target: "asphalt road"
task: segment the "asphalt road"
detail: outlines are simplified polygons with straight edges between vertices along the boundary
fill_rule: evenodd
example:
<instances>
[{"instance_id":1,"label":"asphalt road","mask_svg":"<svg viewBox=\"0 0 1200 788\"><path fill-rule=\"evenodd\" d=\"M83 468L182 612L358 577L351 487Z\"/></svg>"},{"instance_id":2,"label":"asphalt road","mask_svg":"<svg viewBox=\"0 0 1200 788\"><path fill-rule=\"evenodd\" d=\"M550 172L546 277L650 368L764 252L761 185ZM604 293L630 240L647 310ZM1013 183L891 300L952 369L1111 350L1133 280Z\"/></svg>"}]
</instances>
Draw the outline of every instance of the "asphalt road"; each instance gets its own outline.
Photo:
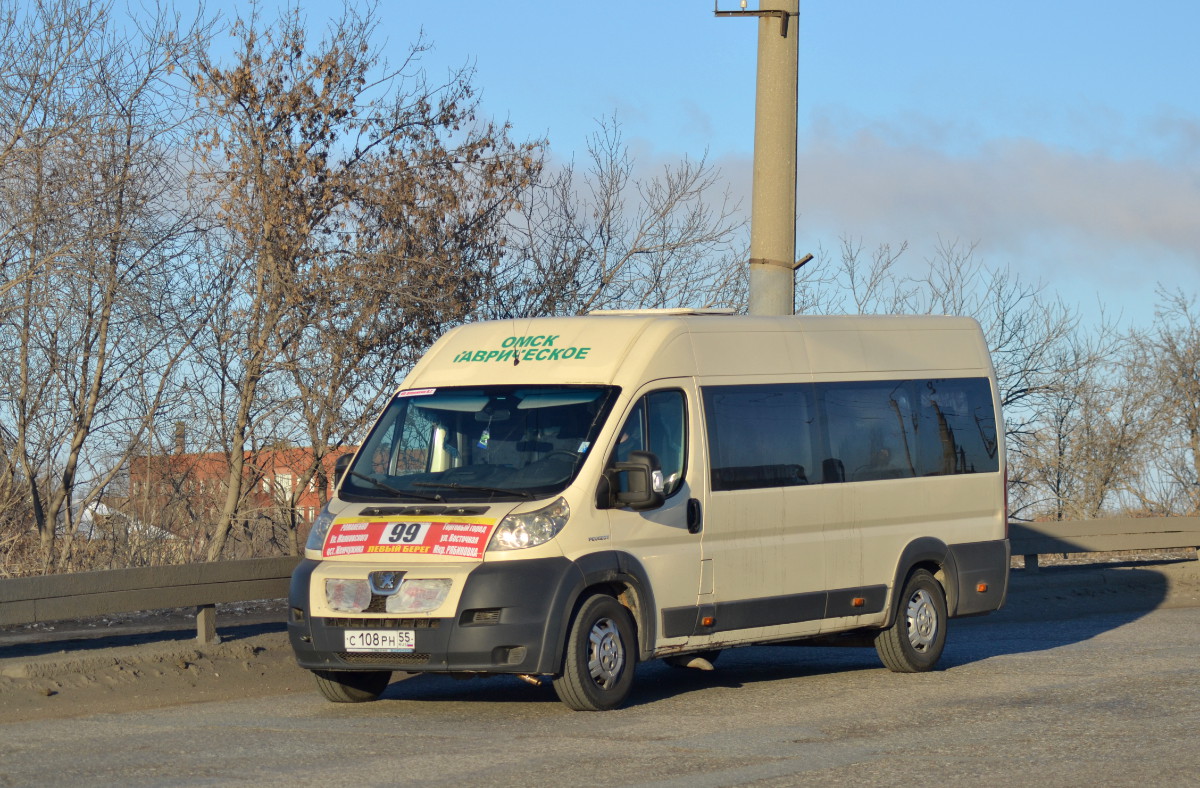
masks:
<instances>
[{"instance_id":1,"label":"asphalt road","mask_svg":"<svg viewBox=\"0 0 1200 788\"><path fill-rule=\"evenodd\" d=\"M725 652L713 673L674 669L657 662L642 665L629 707L608 713L574 713L556 701L553 691L506 677L462 681L432 676L396 681L378 703L330 705L308 688L269 697L0 725L0 785L395 785L579 785L701 786L879 785L1200 785L1200 606L1165 607L1152 582L1149 592L1118 605L1071 588L1014 596L1015 603L992 617L954 621L939 671L905 676L884 671L872 649L758 647Z\"/></svg>"}]
</instances>

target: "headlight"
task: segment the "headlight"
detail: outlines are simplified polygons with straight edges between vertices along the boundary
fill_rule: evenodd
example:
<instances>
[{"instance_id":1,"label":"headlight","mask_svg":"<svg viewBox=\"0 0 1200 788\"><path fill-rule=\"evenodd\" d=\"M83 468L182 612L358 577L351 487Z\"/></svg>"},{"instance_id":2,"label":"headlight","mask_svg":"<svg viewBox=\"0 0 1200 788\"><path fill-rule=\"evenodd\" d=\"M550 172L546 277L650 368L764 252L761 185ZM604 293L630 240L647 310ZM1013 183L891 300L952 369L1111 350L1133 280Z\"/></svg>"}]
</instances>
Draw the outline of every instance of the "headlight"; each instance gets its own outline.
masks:
<instances>
[{"instance_id":1,"label":"headlight","mask_svg":"<svg viewBox=\"0 0 1200 788\"><path fill-rule=\"evenodd\" d=\"M556 536L566 524L570 515L569 506L563 497L546 507L532 512L509 515L501 521L491 539L488 550L511 550L532 547L545 543Z\"/></svg>"},{"instance_id":2,"label":"headlight","mask_svg":"<svg viewBox=\"0 0 1200 788\"><path fill-rule=\"evenodd\" d=\"M321 511L312 526L306 542L305 549L318 551L322 550L324 543L326 537L334 520L334 517L327 504Z\"/></svg>"}]
</instances>

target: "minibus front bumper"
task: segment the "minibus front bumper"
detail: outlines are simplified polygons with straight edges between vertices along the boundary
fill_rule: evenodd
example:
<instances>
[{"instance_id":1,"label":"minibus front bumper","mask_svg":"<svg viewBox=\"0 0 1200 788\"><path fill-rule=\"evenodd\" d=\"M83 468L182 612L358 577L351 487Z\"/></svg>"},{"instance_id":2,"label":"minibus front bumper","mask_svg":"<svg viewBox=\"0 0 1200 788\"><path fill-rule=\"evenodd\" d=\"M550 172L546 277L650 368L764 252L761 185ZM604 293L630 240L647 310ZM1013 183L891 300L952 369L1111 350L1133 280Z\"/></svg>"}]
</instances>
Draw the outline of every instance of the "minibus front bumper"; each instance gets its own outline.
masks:
<instances>
[{"instance_id":1,"label":"minibus front bumper","mask_svg":"<svg viewBox=\"0 0 1200 788\"><path fill-rule=\"evenodd\" d=\"M552 674L560 672L565 634L560 623L570 618L566 606L582 584L583 575L573 562L561 557L481 564L467 576L456 614L453 618L380 617L376 616L314 617L309 614L309 579L318 562L305 559L293 573L289 601L288 632L299 666L311 670L382 670L416 672L462 672ZM346 631L411 632L411 651L357 651L346 648Z\"/></svg>"}]
</instances>

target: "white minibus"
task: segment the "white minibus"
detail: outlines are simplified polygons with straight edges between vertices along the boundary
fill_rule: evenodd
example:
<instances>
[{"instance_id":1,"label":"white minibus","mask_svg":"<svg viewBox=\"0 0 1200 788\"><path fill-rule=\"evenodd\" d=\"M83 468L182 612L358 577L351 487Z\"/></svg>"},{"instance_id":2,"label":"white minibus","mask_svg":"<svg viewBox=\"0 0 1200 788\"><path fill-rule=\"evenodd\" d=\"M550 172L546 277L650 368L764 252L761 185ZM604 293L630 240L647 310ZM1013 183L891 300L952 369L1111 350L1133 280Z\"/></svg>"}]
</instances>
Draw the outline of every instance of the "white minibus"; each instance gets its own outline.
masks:
<instances>
[{"instance_id":1,"label":"white minibus","mask_svg":"<svg viewBox=\"0 0 1200 788\"><path fill-rule=\"evenodd\" d=\"M434 344L398 388L340 478L335 495L314 523L291 586L288 630L296 656L328 700L347 702L376 699L397 671L454 674L515 674L534 684L551 682L560 700L576 710L612 709L627 700L637 663L654 659L708 669L723 648L794 641L873 642L885 667L901 672L930 671L942 653L949 618L995 611L1005 599L1008 575L1004 440L995 375L979 324L960 317L756 317L683 310L649 310L477 323L453 329Z\"/></svg>"}]
</instances>

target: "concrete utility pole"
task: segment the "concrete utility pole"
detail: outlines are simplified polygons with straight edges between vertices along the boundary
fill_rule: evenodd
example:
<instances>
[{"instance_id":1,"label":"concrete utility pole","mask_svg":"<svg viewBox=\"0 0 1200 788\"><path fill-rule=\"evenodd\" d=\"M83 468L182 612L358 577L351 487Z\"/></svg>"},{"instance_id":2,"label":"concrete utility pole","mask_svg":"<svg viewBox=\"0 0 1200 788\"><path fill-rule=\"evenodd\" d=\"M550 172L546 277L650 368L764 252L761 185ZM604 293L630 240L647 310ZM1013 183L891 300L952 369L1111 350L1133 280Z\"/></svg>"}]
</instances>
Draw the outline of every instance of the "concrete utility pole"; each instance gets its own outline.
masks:
<instances>
[{"instance_id":1,"label":"concrete utility pole","mask_svg":"<svg viewBox=\"0 0 1200 788\"><path fill-rule=\"evenodd\" d=\"M755 315L791 315L795 312L794 289L796 262L796 174L799 10L799 0L761 0L758 10L715 11L716 16L755 16L759 18L758 50L749 285L749 313Z\"/></svg>"}]
</instances>

